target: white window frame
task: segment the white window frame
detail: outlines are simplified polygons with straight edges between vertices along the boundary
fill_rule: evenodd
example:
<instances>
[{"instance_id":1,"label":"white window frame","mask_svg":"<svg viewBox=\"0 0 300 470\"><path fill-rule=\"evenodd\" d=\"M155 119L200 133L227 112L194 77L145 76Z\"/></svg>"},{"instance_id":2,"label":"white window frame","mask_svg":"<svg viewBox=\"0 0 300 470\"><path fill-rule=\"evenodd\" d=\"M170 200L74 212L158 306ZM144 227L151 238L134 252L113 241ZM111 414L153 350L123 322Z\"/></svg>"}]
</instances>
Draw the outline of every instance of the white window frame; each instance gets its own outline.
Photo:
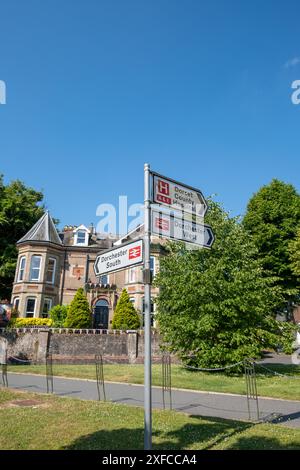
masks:
<instances>
[{"instance_id":1,"label":"white window frame","mask_svg":"<svg viewBox=\"0 0 300 470\"><path fill-rule=\"evenodd\" d=\"M36 310L37 298L35 297L27 297L26 300L25 310L25 314L26 318L34 318L35 316ZM28 309L28 301L30 300L34 300L34 311L32 312L28 312L27 307ZM33 313L33 316L32 317L28 317L27 314L29 313Z\"/></svg>"},{"instance_id":2,"label":"white window frame","mask_svg":"<svg viewBox=\"0 0 300 470\"><path fill-rule=\"evenodd\" d=\"M35 255L32 255L30 265L30 272L29 277L30 281L35 282L39 282L41 277L42 260L42 256L37 254L33 254ZM33 280L32 275L32 266L33 260L34 258L38 258L40 259L40 263L39 268L34 268L35 270L39 269L39 274L37 280L35 277Z\"/></svg>"},{"instance_id":3,"label":"white window frame","mask_svg":"<svg viewBox=\"0 0 300 470\"><path fill-rule=\"evenodd\" d=\"M48 259L46 273L45 272L46 283L50 284L54 284L55 283L56 267L57 262L56 258L52 257L49 257ZM47 277L49 265L49 260L54 261L54 266L52 274L52 279L51 281L47 281Z\"/></svg>"},{"instance_id":4,"label":"white window frame","mask_svg":"<svg viewBox=\"0 0 300 470\"><path fill-rule=\"evenodd\" d=\"M13 308L16 309L16 303L18 300L18 306L17 311L19 311L20 299L20 297L16 296L18 297L14 297L13 302Z\"/></svg>"},{"instance_id":5,"label":"white window frame","mask_svg":"<svg viewBox=\"0 0 300 470\"><path fill-rule=\"evenodd\" d=\"M86 230L82 229L80 229L76 232L75 236L75 240L74 244L77 246L88 246L88 238L89 234ZM83 233L85 234L85 238L84 242L78 242L78 235L79 233Z\"/></svg>"},{"instance_id":6,"label":"white window frame","mask_svg":"<svg viewBox=\"0 0 300 470\"><path fill-rule=\"evenodd\" d=\"M19 265L17 278L17 282L23 282L24 280L25 271L26 267L26 256L21 256L19 260ZM24 266L22 269L22 263L24 259ZM21 277L21 272L22 274L22 280Z\"/></svg>"},{"instance_id":7,"label":"white window frame","mask_svg":"<svg viewBox=\"0 0 300 470\"><path fill-rule=\"evenodd\" d=\"M80 247L88 246L89 244L89 236L91 232L90 231L85 225L82 224L79 226L74 230L73 229L74 239L74 246L82 246ZM85 234L85 238L84 242L79 243L78 240L78 233L83 233Z\"/></svg>"},{"instance_id":8,"label":"white window frame","mask_svg":"<svg viewBox=\"0 0 300 470\"><path fill-rule=\"evenodd\" d=\"M53 299L48 297L45 297L43 302L42 315L43 318L48 318L49 316L49 311L51 310L53 302ZM46 301L49 302L49 308L47 314L44 312L44 308ZM44 315L47 315L47 317L44 317Z\"/></svg>"},{"instance_id":9,"label":"white window frame","mask_svg":"<svg viewBox=\"0 0 300 470\"><path fill-rule=\"evenodd\" d=\"M128 277L128 283L133 284L137 282L137 270L136 266L135 266L128 268L128 274L127 279ZM133 280L132 278L133 276Z\"/></svg>"}]
</instances>

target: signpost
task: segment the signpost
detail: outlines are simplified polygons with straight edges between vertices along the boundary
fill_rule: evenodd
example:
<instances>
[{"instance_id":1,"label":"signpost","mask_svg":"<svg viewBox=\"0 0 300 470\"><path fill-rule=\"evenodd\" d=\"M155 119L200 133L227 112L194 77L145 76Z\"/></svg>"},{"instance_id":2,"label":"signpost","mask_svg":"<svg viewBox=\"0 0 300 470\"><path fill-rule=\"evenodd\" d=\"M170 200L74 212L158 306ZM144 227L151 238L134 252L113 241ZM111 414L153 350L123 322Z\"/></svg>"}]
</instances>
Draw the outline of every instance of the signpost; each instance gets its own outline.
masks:
<instances>
[{"instance_id":1,"label":"signpost","mask_svg":"<svg viewBox=\"0 0 300 470\"><path fill-rule=\"evenodd\" d=\"M143 240L139 240L121 245L120 247L109 250L106 251L97 256L94 266L94 269L96 276L125 269L138 264L142 264L143 260Z\"/></svg>"},{"instance_id":2,"label":"signpost","mask_svg":"<svg viewBox=\"0 0 300 470\"><path fill-rule=\"evenodd\" d=\"M211 228L209 225L201 224L191 221L169 214L162 213L155 209L152 209L152 222L151 227L152 233L168 238L180 241L182 241L198 245L210 249L214 241L214 236Z\"/></svg>"},{"instance_id":3,"label":"signpost","mask_svg":"<svg viewBox=\"0 0 300 470\"><path fill-rule=\"evenodd\" d=\"M151 383L151 297L150 274L150 253L151 233L207 248L212 247L214 236L211 227L202 223L203 218L207 210L207 204L201 191L150 171L150 165L144 164L144 227L145 231L144 242L145 255L144 264L145 308L145 330L144 334L145 340L144 369L144 449L149 451L152 447L152 406ZM157 205L166 207L170 213L165 214L157 209ZM196 219L200 219L200 224Z\"/></svg>"},{"instance_id":4,"label":"signpost","mask_svg":"<svg viewBox=\"0 0 300 470\"><path fill-rule=\"evenodd\" d=\"M197 189L177 182L173 180L160 175L156 173L152 173L153 177L153 202L157 204L166 206L170 209L178 211L193 214L203 218L207 210L207 204L201 191Z\"/></svg>"},{"instance_id":5,"label":"signpost","mask_svg":"<svg viewBox=\"0 0 300 470\"><path fill-rule=\"evenodd\" d=\"M197 189L150 171L150 165L144 164L144 240L137 240L103 252L97 256L94 266L96 276L125 269L138 264L144 264L144 336L145 340L144 359L144 450L152 450L152 427L151 354L151 287L150 254L151 233L205 248L211 248L214 241L214 237L211 227L202 222L207 209L207 204L201 191ZM163 210L157 206L162 206L169 211Z\"/></svg>"},{"instance_id":6,"label":"signpost","mask_svg":"<svg viewBox=\"0 0 300 470\"><path fill-rule=\"evenodd\" d=\"M144 450L152 450L152 379L151 364L152 360L151 353L151 285L150 262L151 227L151 209L150 166L146 163L144 166L144 228L145 232L144 239L145 256L144 263L144 336L145 340L144 353Z\"/></svg>"}]
</instances>

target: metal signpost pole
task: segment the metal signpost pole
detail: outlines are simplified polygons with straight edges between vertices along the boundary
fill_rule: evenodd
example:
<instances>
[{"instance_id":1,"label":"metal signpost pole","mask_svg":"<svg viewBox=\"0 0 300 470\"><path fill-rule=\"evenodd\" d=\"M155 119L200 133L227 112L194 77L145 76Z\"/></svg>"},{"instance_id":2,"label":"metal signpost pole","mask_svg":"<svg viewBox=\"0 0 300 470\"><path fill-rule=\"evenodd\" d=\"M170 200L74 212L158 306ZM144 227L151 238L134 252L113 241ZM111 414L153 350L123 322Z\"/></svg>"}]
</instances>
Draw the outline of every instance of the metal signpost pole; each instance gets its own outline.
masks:
<instances>
[{"instance_id":1,"label":"metal signpost pole","mask_svg":"<svg viewBox=\"0 0 300 470\"><path fill-rule=\"evenodd\" d=\"M196 245L210 249L214 241L214 235L211 227L202 222L207 209L207 203L201 191L171 179L150 171L150 164L144 164L144 251L142 240L137 240L132 242L120 244L116 247L105 251L98 255L94 264L94 269L96 276L126 269L144 263L144 336L145 340L144 365L144 450L152 450L152 414L151 341L151 278L150 253L151 233L167 238L182 241L189 245ZM180 212L182 217L164 213L158 209L152 210L152 201L154 205L166 207L170 210ZM190 216L190 220L185 221L183 216L186 212ZM194 216L198 216L200 222L193 220ZM169 388L171 394L171 382Z\"/></svg>"},{"instance_id":2,"label":"metal signpost pole","mask_svg":"<svg viewBox=\"0 0 300 470\"><path fill-rule=\"evenodd\" d=\"M151 217L150 184L150 168L149 164L144 164L144 229L145 231L144 242L144 322L145 351L144 354L144 450L152 450L152 402L151 379L151 290L150 267L150 248L151 230L150 221Z\"/></svg>"}]
</instances>

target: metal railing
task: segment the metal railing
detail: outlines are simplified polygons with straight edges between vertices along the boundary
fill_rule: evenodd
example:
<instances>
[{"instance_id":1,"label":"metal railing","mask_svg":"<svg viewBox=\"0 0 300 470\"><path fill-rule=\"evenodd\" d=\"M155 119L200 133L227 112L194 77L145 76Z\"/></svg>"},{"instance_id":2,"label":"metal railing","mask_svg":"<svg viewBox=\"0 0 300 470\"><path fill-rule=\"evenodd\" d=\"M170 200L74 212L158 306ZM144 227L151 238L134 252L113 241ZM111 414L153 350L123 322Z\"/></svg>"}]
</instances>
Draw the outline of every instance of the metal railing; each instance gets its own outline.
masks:
<instances>
[{"instance_id":1,"label":"metal railing","mask_svg":"<svg viewBox=\"0 0 300 470\"><path fill-rule=\"evenodd\" d=\"M168 403L170 409L172 409L172 396L171 375L171 355L168 353L164 353L162 356L162 389L163 405L163 409L166 409L167 405L167 401Z\"/></svg>"},{"instance_id":2,"label":"metal railing","mask_svg":"<svg viewBox=\"0 0 300 470\"><path fill-rule=\"evenodd\" d=\"M97 385L98 399L100 402L101 398L101 393L102 391L103 400L106 401L105 384L104 380L103 363L103 359L101 354L96 354L95 356L96 376Z\"/></svg>"},{"instance_id":3,"label":"metal railing","mask_svg":"<svg viewBox=\"0 0 300 470\"><path fill-rule=\"evenodd\" d=\"M254 403L256 420L259 421L260 414L259 411L258 395L257 390L257 385L255 369L255 362L250 359L244 361L244 372L246 384L247 403L248 413L249 420L253 420L252 416L251 403Z\"/></svg>"}]
</instances>

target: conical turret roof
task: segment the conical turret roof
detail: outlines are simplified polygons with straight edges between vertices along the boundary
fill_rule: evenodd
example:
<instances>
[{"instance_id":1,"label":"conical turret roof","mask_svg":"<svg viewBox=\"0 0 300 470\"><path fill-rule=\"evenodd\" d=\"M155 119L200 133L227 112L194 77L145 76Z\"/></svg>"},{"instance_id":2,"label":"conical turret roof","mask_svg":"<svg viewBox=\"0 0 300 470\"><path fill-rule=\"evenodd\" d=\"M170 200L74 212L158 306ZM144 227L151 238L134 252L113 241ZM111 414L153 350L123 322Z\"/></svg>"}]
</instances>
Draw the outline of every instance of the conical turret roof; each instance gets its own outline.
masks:
<instances>
[{"instance_id":1,"label":"conical turret roof","mask_svg":"<svg viewBox=\"0 0 300 470\"><path fill-rule=\"evenodd\" d=\"M54 223L48 211L46 211L40 219L36 223L17 243L18 244L30 241L48 242L56 244L62 245L62 242L55 227Z\"/></svg>"}]
</instances>

